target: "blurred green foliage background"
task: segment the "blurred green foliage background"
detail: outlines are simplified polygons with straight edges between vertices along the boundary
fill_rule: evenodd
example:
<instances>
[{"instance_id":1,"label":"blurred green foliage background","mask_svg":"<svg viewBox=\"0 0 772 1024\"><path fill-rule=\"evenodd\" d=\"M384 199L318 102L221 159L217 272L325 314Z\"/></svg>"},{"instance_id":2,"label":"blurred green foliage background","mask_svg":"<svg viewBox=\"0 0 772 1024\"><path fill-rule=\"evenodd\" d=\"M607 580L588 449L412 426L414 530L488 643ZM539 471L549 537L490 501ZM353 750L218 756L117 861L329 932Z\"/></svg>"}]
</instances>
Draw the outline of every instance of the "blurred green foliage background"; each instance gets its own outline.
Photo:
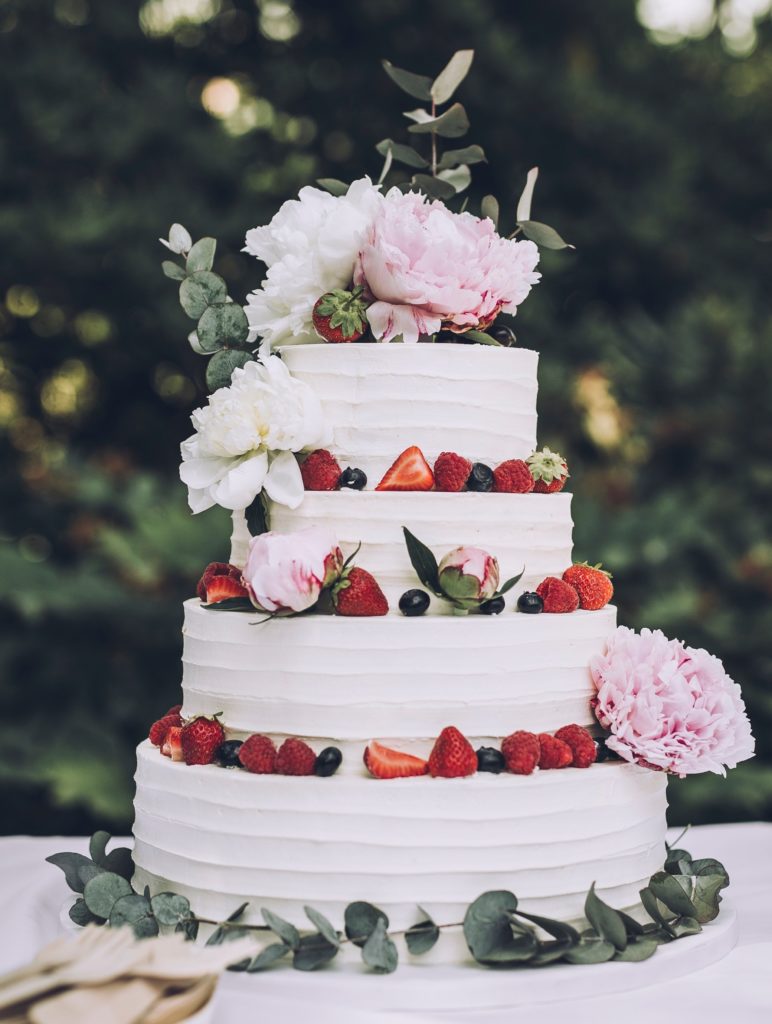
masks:
<instances>
[{"instance_id":1,"label":"blurred green foliage background","mask_svg":"<svg viewBox=\"0 0 772 1024\"><path fill-rule=\"evenodd\" d=\"M2 832L128 830L135 744L178 694L181 606L206 561L227 557L228 516L217 510L192 518L177 478L179 441L189 433L188 414L203 397L204 362L190 351L173 284L161 277L159 243L173 220L221 240L216 267L240 297L259 283L260 265L239 252L246 228L268 221L280 203L319 175L349 179L381 168L372 145L387 135L404 141L403 96L378 68L381 56L421 73L435 74L455 48L474 46L477 61L460 94L491 163L475 169L473 202L492 191L511 214L529 166L542 167L534 216L555 225L578 251L543 256L545 279L518 316L520 342L541 351L540 437L572 462L577 554L613 567L622 622L661 628L718 654L744 688L759 744L758 757L723 779L705 776L671 784L672 822L768 818L772 813L772 544L769 528L772 499L772 319L769 314L772 266L772 31L768 3L631 0L423 0L329 0L0 0L0 802Z\"/></svg>"}]
</instances>

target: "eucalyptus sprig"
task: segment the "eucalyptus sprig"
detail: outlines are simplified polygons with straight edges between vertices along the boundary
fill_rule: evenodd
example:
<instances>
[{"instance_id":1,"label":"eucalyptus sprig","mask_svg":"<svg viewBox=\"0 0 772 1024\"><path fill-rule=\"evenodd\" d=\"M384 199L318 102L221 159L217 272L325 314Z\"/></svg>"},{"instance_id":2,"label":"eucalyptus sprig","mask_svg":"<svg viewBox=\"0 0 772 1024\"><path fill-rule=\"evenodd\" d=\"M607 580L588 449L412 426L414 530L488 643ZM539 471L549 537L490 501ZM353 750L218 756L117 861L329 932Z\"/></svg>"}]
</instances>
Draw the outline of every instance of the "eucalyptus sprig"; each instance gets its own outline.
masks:
<instances>
[{"instance_id":1,"label":"eucalyptus sprig","mask_svg":"<svg viewBox=\"0 0 772 1024\"><path fill-rule=\"evenodd\" d=\"M276 938L253 957L232 964L229 970L256 973L290 956L293 968L309 972L329 964L347 944L360 948L362 960L374 973L393 973L400 959L394 937L402 935L412 956L420 956L434 947L444 930L462 928L469 951L478 964L497 967L543 966L556 962L583 965L614 961L638 962L650 958L659 946L696 933L718 916L722 890L730 881L723 864L712 858L694 860L684 849L668 847L664 870L654 874L639 896L650 921L643 923L603 901L591 885L583 910L589 926L581 931L571 924L525 912L512 892L486 891L468 906L462 922L438 924L419 905L417 922L406 929L390 931L387 913L369 902L356 901L345 907L342 933L317 909L306 905L303 912L314 929L304 932L267 908L260 908L264 924L245 924L242 918L249 905L243 902L223 922L195 916L186 897L168 891L151 896L147 886L142 894L135 893L130 884L133 871L131 853L126 847L106 852L110 834L97 831L90 841L90 858L78 853L54 854L46 859L63 870L69 887L80 896L70 909L70 918L78 925L97 923L113 927L130 926L139 938L157 935L163 929L173 929L192 941L198 937L200 925L214 926L206 945L218 945L257 931L270 933Z\"/></svg>"},{"instance_id":2,"label":"eucalyptus sprig","mask_svg":"<svg viewBox=\"0 0 772 1024\"><path fill-rule=\"evenodd\" d=\"M212 271L217 240L205 236L194 243L188 231L181 224L172 224L168 239L160 239L162 245L184 260L182 264L173 260L163 260L162 269L166 277L179 282L179 299L184 312L198 324L187 338L195 353L210 356L206 371L206 382L210 392L230 384L233 371L255 358L255 351L259 342L251 343L249 339L249 326L244 309L229 297L225 280Z\"/></svg>"}]
</instances>

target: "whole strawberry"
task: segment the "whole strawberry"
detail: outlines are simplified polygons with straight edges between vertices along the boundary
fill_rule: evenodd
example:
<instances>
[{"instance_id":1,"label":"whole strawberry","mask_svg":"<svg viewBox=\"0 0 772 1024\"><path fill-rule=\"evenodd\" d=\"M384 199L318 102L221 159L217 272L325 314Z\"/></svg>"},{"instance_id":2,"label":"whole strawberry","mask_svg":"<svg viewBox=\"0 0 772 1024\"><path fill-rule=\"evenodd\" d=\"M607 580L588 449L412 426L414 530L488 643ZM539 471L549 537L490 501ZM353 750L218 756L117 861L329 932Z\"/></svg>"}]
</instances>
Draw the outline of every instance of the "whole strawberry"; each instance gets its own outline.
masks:
<instances>
[{"instance_id":1,"label":"whole strawberry","mask_svg":"<svg viewBox=\"0 0 772 1024\"><path fill-rule=\"evenodd\" d=\"M555 493L562 490L569 476L567 463L560 454L545 447L540 451L536 451L526 460L530 472L534 480L534 493Z\"/></svg>"},{"instance_id":2,"label":"whole strawberry","mask_svg":"<svg viewBox=\"0 0 772 1024\"><path fill-rule=\"evenodd\" d=\"M337 614L343 616L354 616L361 617L386 615L389 610L388 601L376 580L368 571L357 567L347 569L332 591L334 605Z\"/></svg>"},{"instance_id":3,"label":"whole strawberry","mask_svg":"<svg viewBox=\"0 0 772 1024\"><path fill-rule=\"evenodd\" d=\"M341 472L340 466L332 454L327 449L319 449L308 455L300 466L301 477L306 491L328 491L338 489Z\"/></svg>"},{"instance_id":4,"label":"whole strawberry","mask_svg":"<svg viewBox=\"0 0 772 1024\"><path fill-rule=\"evenodd\" d=\"M505 760L508 771L515 774L529 775L533 772L539 763L540 757L540 744L536 735L530 732L520 730L503 739L501 750Z\"/></svg>"},{"instance_id":5,"label":"whole strawberry","mask_svg":"<svg viewBox=\"0 0 772 1024\"><path fill-rule=\"evenodd\" d=\"M472 469L472 463L466 458L451 452L443 452L438 456L433 469L435 487L437 491L448 492L459 492L465 489L467 481Z\"/></svg>"},{"instance_id":6,"label":"whole strawberry","mask_svg":"<svg viewBox=\"0 0 772 1024\"><path fill-rule=\"evenodd\" d=\"M600 610L612 599L614 591L611 579L611 574L602 569L600 564L593 567L585 563L578 563L573 565L563 573L562 579L577 591L579 598L579 606L586 610Z\"/></svg>"},{"instance_id":7,"label":"whole strawberry","mask_svg":"<svg viewBox=\"0 0 772 1024\"><path fill-rule=\"evenodd\" d=\"M243 767L248 771L255 774L271 774L275 772L277 752L273 741L267 736L256 734L244 741L238 752L238 758Z\"/></svg>"},{"instance_id":8,"label":"whole strawberry","mask_svg":"<svg viewBox=\"0 0 772 1024\"><path fill-rule=\"evenodd\" d=\"M172 727L178 727L182 725L182 720L178 712L168 712L163 717L152 724L149 731L148 737L153 744L158 747L162 747L168 731Z\"/></svg>"},{"instance_id":9,"label":"whole strawberry","mask_svg":"<svg viewBox=\"0 0 772 1024\"><path fill-rule=\"evenodd\" d=\"M539 768L544 770L565 768L571 765L573 760L573 754L569 745L560 739L546 733L540 733L538 737L540 748Z\"/></svg>"},{"instance_id":10,"label":"whole strawberry","mask_svg":"<svg viewBox=\"0 0 772 1024\"><path fill-rule=\"evenodd\" d=\"M584 728L576 724L570 724L559 729L555 734L555 738L567 744L572 752L572 766L578 768L587 768L597 760L597 748L595 742L589 732Z\"/></svg>"},{"instance_id":11,"label":"whole strawberry","mask_svg":"<svg viewBox=\"0 0 772 1024\"><path fill-rule=\"evenodd\" d=\"M547 577L536 587L536 593L543 599L543 611L551 613L569 613L575 611L579 606L579 595L573 586L563 580L556 577Z\"/></svg>"},{"instance_id":12,"label":"whole strawberry","mask_svg":"<svg viewBox=\"0 0 772 1024\"><path fill-rule=\"evenodd\" d=\"M435 743L429 758L429 772L433 777L454 778L470 776L477 771L477 756L471 744L456 727L450 726L443 729Z\"/></svg>"},{"instance_id":13,"label":"whole strawberry","mask_svg":"<svg viewBox=\"0 0 772 1024\"><path fill-rule=\"evenodd\" d=\"M534 490L534 480L524 460L513 459L501 463L493 472L493 490L497 492L516 493L526 494Z\"/></svg>"},{"instance_id":14,"label":"whole strawberry","mask_svg":"<svg viewBox=\"0 0 772 1024\"><path fill-rule=\"evenodd\" d=\"M321 296L314 305L312 315L313 324L318 334L327 342L346 343L355 341L362 337L367 328L366 306L362 298L363 288L359 286L350 291L336 289Z\"/></svg>"},{"instance_id":15,"label":"whole strawberry","mask_svg":"<svg viewBox=\"0 0 772 1024\"><path fill-rule=\"evenodd\" d=\"M181 736L182 751L184 760L187 765L204 765L212 763L216 751L224 739L224 729L216 717L199 716L186 724L182 729Z\"/></svg>"},{"instance_id":16,"label":"whole strawberry","mask_svg":"<svg viewBox=\"0 0 772 1024\"><path fill-rule=\"evenodd\" d=\"M294 776L309 776L314 774L314 768L316 760L316 754L305 742L296 738L287 738L279 749L275 762L275 770L278 774Z\"/></svg>"}]
</instances>

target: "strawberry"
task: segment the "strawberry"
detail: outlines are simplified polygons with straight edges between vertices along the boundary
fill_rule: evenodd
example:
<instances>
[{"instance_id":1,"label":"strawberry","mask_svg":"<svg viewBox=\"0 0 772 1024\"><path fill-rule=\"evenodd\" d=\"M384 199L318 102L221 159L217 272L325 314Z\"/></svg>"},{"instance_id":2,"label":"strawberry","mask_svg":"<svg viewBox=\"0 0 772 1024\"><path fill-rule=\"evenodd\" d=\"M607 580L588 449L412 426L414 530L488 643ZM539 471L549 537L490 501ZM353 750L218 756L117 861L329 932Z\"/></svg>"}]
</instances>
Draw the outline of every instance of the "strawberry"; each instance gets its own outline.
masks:
<instances>
[{"instance_id":1,"label":"strawberry","mask_svg":"<svg viewBox=\"0 0 772 1024\"><path fill-rule=\"evenodd\" d=\"M312 321L317 332L324 341L335 343L347 343L359 340L367 329L366 305L362 298L363 289L360 285L350 291L336 289L326 293L317 300L312 310Z\"/></svg>"},{"instance_id":2,"label":"strawberry","mask_svg":"<svg viewBox=\"0 0 772 1024\"><path fill-rule=\"evenodd\" d=\"M240 581L228 576L216 576L211 579L206 591L206 599L205 603L209 605L216 604L226 600L237 598L248 598L248 592L245 586Z\"/></svg>"},{"instance_id":3,"label":"strawberry","mask_svg":"<svg viewBox=\"0 0 772 1024\"><path fill-rule=\"evenodd\" d=\"M172 761L181 762L184 760L181 738L182 730L182 726L173 726L168 729L160 752L165 756L171 758Z\"/></svg>"},{"instance_id":4,"label":"strawberry","mask_svg":"<svg viewBox=\"0 0 772 1024\"><path fill-rule=\"evenodd\" d=\"M540 748L540 754L539 767L544 770L565 768L572 764L573 754L570 746L563 741L547 733L540 733L538 737Z\"/></svg>"},{"instance_id":5,"label":"strawberry","mask_svg":"<svg viewBox=\"0 0 772 1024\"><path fill-rule=\"evenodd\" d=\"M277 752L274 743L269 737L255 734L247 738L239 749L238 758L243 767L249 772L257 774L270 774L275 772L275 768Z\"/></svg>"},{"instance_id":6,"label":"strawberry","mask_svg":"<svg viewBox=\"0 0 772 1024\"><path fill-rule=\"evenodd\" d=\"M429 772L434 777L454 778L470 776L477 771L477 756L472 746L457 728L452 725L443 729L435 743L429 758Z\"/></svg>"},{"instance_id":7,"label":"strawberry","mask_svg":"<svg viewBox=\"0 0 772 1024\"><path fill-rule=\"evenodd\" d=\"M518 459L511 459L500 464L493 472L494 492L518 493L523 494L531 492L534 488L534 480L525 461Z\"/></svg>"},{"instance_id":8,"label":"strawberry","mask_svg":"<svg viewBox=\"0 0 772 1024\"><path fill-rule=\"evenodd\" d=\"M224 729L216 717L199 716L189 722L182 728L181 741L183 757L187 765L201 765L210 764L214 759L215 752L224 739Z\"/></svg>"},{"instance_id":9,"label":"strawberry","mask_svg":"<svg viewBox=\"0 0 772 1024\"><path fill-rule=\"evenodd\" d=\"M232 564L219 562L211 562L205 569L197 585L196 593L200 600L205 603L207 602L207 590L213 578L221 576L230 577L238 581L241 581L241 569Z\"/></svg>"},{"instance_id":10,"label":"strawberry","mask_svg":"<svg viewBox=\"0 0 772 1024\"><path fill-rule=\"evenodd\" d=\"M300 470L305 490L310 491L328 491L338 489L341 472L341 468L332 454L327 449L321 449L310 453L300 466Z\"/></svg>"},{"instance_id":11,"label":"strawberry","mask_svg":"<svg viewBox=\"0 0 772 1024\"><path fill-rule=\"evenodd\" d=\"M168 713L151 725L149 732L148 737L153 745L160 747L162 746L169 728L173 727L178 727L182 725L182 719L178 713Z\"/></svg>"},{"instance_id":12,"label":"strawberry","mask_svg":"<svg viewBox=\"0 0 772 1024\"><path fill-rule=\"evenodd\" d=\"M611 580L611 574L602 569L600 563L593 567L585 563L578 563L573 565L563 573L563 580L572 586L578 592L580 608L587 610L598 610L604 607L613 597L614 589Z\"/></svg>"},{"instance_id":13,"label":"strawberry","mask_svg":"<svg viewBox=\"0 0 772 1024\"><path fill-rule=\"evenodd\" d=\"M375 489L377 491L430 491L434 483L433 473L420 449L416 446L411 446L402 452L383 477Z\"/></svg>"},{"instance_id":14,"label":"strawberry","mask_svg":"<svg viewBox=\"0 0 772 1024\"><path fill-rule=\"evenodd\" d=\"M166 715L172 715L181 714L182 706L180 703L171 707L166 713Z\"/></svg>"},{"instance_id":15,"label":"strawberry","mask_svg":"<svg viewBox=\"0 0 772 1024\"><path fill-rule=\"evenodd\" d=\"M278 774L294 776L306 776L313 775L316 759L316 754L305 742L296 738L287 738L279 749L275 762L275 770Z\"/></svg>"},{"instance_id":16,"label":"strawberry","mask_svg":"<svg viewBox=\"0 0 772 1024\"><path fill-rule=\"evenodd\" d=\"M434 478L436 490L444 492L459 492L465 489L467 481L472 469L472 462L452 452L442 452L434 463Z\"/></svg>"},{"instance_id":17,"label":"strawberry","mask_svg":"<svg viewBox=\"0 0 772 1024\"><path fill-rule=\"evenodd\" d=\"M501 750L506 762L507 770L515 774L530 775L539 764L540 754L540 745L537 736L533 733L520 730L503 739Z\"/></svg>"},{"instance_id":18,"label":"strawberry","mask_svg":"<svg viewBox=\"0 0 772 1024\"><path fill-rule=\"evenodd\" d=\"M390 611L388 601L376 580L369 572L358 567L352 567L347 570L333 588L332 594L336 613L343 616L384 616Z\"/></svg>"},{"instance_id":19,"label":"strawberry","mask_svg":"<svg viewBox=\"0 0 772 1024\"><path fill-rule=\"evenodd\" d=\"M543 611L551 613L567 613L575 611L579 605L579 596L575 589L568 583L559 578L550 576L546 578L536 587L536 593L543 599Z\"/></svg>"},{"instance_id":20,"label":"strawberry","mask_svg":"<svg viewBox=\"0 0 772 1024\"><path fill-rule=\"evenodd\" d=\"M364 763L371 775L380 779L388 779L425 775L429 769L427 761L418 757L389 748L375 741L370 741L364 752Z\"/></svg>"},{"instance_id":21,"label":"strawberry","mask_svg":"<svg viewBox=\"0 0 772 1024\"><path fill-rule=\"evenodd\" d=\"M572 724L563 727L555 733L555 738L567 744L572 752L572 766L578 768L587 768L597 760L597 748L595 742L589 732L584 728L576 724Z\"/></svg>"},{"instance_id":22,"label":"strawberry","mask_svg":"<svg viewBox=\"0 0 772 1024\"><path fill-rule=\"evenodd\" d=\"M534 493L555 493L562 490L569 475L567 463L559 453L553 452L547 447L540 451L536 451L530 455L526 461L530 472L534 480Z\"/></svg>"}]
</instances>

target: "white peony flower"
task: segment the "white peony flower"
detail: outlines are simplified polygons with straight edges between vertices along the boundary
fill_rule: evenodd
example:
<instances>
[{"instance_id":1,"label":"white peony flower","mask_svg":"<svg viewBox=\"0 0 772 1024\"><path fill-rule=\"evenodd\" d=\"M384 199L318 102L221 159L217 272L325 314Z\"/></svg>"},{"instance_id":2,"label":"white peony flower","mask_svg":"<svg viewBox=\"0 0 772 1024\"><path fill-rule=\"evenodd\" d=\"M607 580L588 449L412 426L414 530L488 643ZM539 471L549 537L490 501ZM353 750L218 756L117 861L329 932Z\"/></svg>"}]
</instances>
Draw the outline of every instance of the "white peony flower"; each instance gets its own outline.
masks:
<instances>
[{"instance_id":1,"label":"white peony flower","mask_svg":"<svg viewBox=\"0 0 772 1024\"><path fill-rule=\"evenodd\" d=\"M180 478L188 486L189 504L195 514L216 505L232 510L246 509L263 489L273 501L295 508L301 503L304 490L299 467L293 453L322 446L329 440L319 401L308 385L292 377L280 358L271 355L262 363L250 362L234 371L231 384L212 393L207 406L194 411L191 418L196 432L181 444Z\"/></svg>"},{"instance_id":2,"label":"white peony flower","mask_svg":"<svg viewBox=\"0 0 772 1024\"><path fill-rule=\"evenodd\" d=\"M383 199L378 188L367 176L352 183L344 196L336 197L317 188L303 187L298 199L286 201L268 225L251 229L247 232L245 250L266 263L268 271L261 288L248 295L245 309L252 331L264 339L263 352L278 344L319 342L312 323L312 307L323 294L337 288L345 288L351 283L359 248Z\"/></svg>"}]
</instances>

